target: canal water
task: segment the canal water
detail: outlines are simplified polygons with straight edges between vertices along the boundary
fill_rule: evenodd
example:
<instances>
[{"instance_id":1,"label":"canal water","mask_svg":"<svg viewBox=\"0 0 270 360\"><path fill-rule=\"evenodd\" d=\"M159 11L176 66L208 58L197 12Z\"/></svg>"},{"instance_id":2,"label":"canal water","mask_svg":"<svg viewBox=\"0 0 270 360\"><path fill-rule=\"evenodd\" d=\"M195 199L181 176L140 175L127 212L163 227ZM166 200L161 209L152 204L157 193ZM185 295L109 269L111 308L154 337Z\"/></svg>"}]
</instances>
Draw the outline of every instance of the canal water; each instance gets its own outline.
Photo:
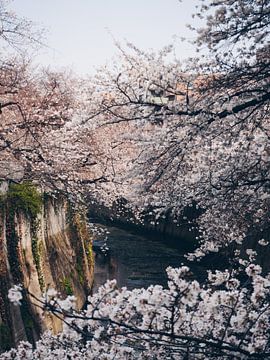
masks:
<instances>
[{"instance_id":1,"label":"canal water","mask_svg":"<svg viewBox=\"0 0 270 360\"><path fill-rule=\"evenodd\" d=\"M144 287L154 284L158 284L166 286L167 282L166 269L168 266L177 267L184 265L188 265L199 277L206 271L198 265L188 262L184 256L185 254L184 250L180 248L170 247L166 241L162 242L142 236L114 227L105 227L98 224L94 224L96 231L94 238L93 246L95 257L95 268L93 292L96 292L98 287L105 283L109 279L116 279L119 287L125 286L129 289Z\"/></svg>"}]
</instances>

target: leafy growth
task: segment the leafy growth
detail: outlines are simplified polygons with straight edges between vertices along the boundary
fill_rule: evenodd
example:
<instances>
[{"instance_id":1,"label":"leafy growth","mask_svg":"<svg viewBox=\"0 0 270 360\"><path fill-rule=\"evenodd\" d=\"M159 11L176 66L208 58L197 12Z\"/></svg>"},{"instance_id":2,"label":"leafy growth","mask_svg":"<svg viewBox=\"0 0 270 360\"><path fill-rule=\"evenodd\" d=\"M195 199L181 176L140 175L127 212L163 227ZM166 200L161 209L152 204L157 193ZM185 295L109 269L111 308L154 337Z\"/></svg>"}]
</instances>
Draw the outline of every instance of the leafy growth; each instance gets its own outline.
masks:
<instances>
[{"instance_id":1,"label":"leafy growth","mask_svg":"<svg viewBox=\"0 0 270 360\"><path fill-rule=\"evenodd\" d=\"M40 213L42 205L42 197L35 185L28 181L18 184L11 184L9 190L8 195L8 199L13 208L17 210L21 210L27 215L34 219L37 217L38 213Z\"/></svg>"}]
</instances>

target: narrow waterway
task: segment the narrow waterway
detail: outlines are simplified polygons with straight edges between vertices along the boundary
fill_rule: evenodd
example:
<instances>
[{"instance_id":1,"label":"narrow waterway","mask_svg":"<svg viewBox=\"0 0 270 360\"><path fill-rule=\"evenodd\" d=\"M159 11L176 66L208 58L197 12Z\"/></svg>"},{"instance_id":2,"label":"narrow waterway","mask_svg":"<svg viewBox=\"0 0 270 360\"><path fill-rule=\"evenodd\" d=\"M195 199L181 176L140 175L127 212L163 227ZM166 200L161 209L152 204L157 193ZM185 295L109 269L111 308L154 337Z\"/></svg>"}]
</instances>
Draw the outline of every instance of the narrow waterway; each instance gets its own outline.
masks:
<instances>
[{"instance_id":1,"label":"narrow waterway","mask_svg":"<svg viewBox=\"0 0 270 360\"><path fill-rule=\"evenodd\" d=\"M97 224L95 225L103 230L101 234L95 235L93 246L95 257L95 271L93 292L96 292L98 287L109 279L116 279L119 287L125 286L130 289L141 287L146 287L152 284L159 284L166 286L167 282L166 271L167 266L178 267L182 264L186 264L200 277L205 270L198 265L188 262L184 256L185 252L181 249L168 246L165 242L157 241L114 227L109 227L105 230Z\"/></svg>"}]
</instances>

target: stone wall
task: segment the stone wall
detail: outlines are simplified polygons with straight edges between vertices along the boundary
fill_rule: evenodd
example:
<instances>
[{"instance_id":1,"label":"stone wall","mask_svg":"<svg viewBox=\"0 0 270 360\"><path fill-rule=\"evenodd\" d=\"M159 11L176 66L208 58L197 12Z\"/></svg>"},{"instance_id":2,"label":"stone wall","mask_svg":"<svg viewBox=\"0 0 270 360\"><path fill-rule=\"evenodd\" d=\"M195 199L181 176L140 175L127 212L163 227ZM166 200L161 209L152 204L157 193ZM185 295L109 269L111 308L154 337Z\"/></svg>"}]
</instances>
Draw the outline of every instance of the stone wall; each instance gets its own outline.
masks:
<instances>
[{"instance_id":1,"label":"stone wall","mask_svg":"<svg viewBox=\"0 0 270 360\"><path fill-rule=\"evenodd\" d=\"M32 303L26 294L20 307L14 305L10 303L7 296L9 287L20 282L31 293L39 298L47 288L54 288L64 297L71 294L76 296L78 309L82 307L91 289L93 280L93 270L92 241L84 216L78 212L74 211L67 200L63 197L59 196L55 198L40 192L30 183L8 185L2 183L0 189L0 322L0 351L5 350L11 346L16 346L21 339L34 342L38 339L40 332L49 329L55 333L61 330L61 321L48 314L44 315L41 309Z\"/></svg>"},{"instance_id":2,"label":"stone wall","mask_svg":"<svg viewBox=\"0 0 270 360\"><path fill-rule=\"evenodd\" d=\"M195 204L191 207L185 208L181 217L175 217L169 209L161 215L159 219L156 219L154 209L149 207L149 208L142 212L134 214L133 210L129 206L128 202L124 199L119 199L118 201L114 202L111 208L98 204L91 204L89 201L89 214L88 214L90 221L119 227L140 234L164 241L169 245L178 246L187 251L192 251L195 247L197 243L196 238L197 234L196 225L196 219L200 211L196 208Z\"/></svg>"}]
</instances>

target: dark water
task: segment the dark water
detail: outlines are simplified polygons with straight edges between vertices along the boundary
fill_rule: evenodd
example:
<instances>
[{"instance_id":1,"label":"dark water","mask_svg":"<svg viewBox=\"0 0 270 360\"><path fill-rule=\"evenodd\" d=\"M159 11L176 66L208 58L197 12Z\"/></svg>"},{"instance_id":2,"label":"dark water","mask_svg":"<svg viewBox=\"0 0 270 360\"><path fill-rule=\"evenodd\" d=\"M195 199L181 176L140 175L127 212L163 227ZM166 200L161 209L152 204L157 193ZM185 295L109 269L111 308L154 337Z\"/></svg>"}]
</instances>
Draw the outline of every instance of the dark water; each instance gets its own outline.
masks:
<instances>
[{"instance_id":1,"label":"dark water","mask_svg":"<svg viewBox=\"0 0 270 360\"><path fill-rule=\"evenodd\" d=\"M107 227L108 233L105 231L101 234L95 236L94 242L95 262L95 276L93 292L108 279L116 279L119 287L125 286L130 289L141 287L146 287L152 284L159 284L166 286L167 283L166 270L167 266L178 267L184 264L189 266L199 277L205 271L199 266L188 262L184 256L184 251L179 248L173 248L169 246L164 242L157 241L138 235L129 232L115 227ZM106 247L109 249L103 253L102 248Z\"/></svg>"}]
</instances>

